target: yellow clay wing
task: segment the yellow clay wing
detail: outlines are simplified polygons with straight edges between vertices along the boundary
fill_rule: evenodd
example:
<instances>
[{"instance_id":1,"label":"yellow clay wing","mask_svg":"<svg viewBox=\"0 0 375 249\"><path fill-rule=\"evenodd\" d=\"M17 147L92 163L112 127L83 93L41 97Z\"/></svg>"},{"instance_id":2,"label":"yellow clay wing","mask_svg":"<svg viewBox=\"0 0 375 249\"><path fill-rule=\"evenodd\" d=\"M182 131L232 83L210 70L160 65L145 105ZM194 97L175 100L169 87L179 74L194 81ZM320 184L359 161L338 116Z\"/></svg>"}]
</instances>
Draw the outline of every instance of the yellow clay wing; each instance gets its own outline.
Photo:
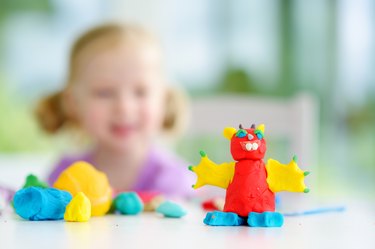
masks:
<instances>
[{"instance_id":1,"label":"yellow clay wing","mask_svg":"<svg viewBox=\"0 0 375 249\"><path fill-rule=\"evenodd\" d=\"M296 161L295 155L292 160L287 164L283 164L273 159L269 159L266 166L267 174L267 182L271 191L275 193L276 192L284 191L295 192L301 192L308 193L309 191L304 182L304 178L309 174L309 172L305 172L300 169Z\"/></svg>"},{"instance_id":2,"label":"yellow clay wing","mask_svg":"<svg viewBox=\"0 0 375 249\"><path fill-rule=\"evenodd\" d=\"M209 159L205 152L201 151L201 160L199 164L194 166L189 166L189 170L193 171L197 175L197 179L196 184L192 186L195 189L199 188L205 185L211 185L219 187L226 189L232 180L234 173L235 162L233 162L218 164L215 163Z\"/></svg>"}]
</instances>

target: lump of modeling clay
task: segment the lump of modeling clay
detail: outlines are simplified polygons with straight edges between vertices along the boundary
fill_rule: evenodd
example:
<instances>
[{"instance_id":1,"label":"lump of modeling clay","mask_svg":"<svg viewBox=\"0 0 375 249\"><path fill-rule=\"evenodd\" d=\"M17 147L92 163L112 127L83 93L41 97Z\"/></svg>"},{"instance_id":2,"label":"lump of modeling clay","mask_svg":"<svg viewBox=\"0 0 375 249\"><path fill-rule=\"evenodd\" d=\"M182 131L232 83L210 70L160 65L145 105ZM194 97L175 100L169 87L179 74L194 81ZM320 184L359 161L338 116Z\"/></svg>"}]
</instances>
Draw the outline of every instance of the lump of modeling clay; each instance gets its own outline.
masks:
<instances>
[{"instance_id":1,"label":"lump of modeling clay","mask_svg":"<svg viewBox=\"0 0 375 249\"><path fill-rule=\"evenodd\" d=\"M42 181L38 179L38 177L32 174L29 174L26 178L25 184L24 184L22 188L35 187L47 188L49 187L47 183Z\"/></svg>"},{"instance_id":2,"label":"lump of modeling clay","mask_svg":"<svg viewBox=\"0 0 375 249\"><path fill-rule=\"evenodd\" d=\"M245 225L246 223L246 219L240 216L239 217L236 213L228 212L215 211L211 212L208 212L204 220L203 221L204 224L212 226L238 226Z\"/></svg>"},{"instance_id":3,"label":"lump of modeling clay","mask_svg":"<svg viewBox=\"0 0 375 249\"><path fill-rule=\"evenodd\" d=\"M225 199L220 197L216 197L216 198L209 199L203 202L202 205L201 205L204 210L209 211L215 211L213 210L223 211L225 202Z\"/></svg>"},{"instance_id":4,"label":"lump of modeling clay","mask_svg":"<svg viewBox=\"0 0 375 249\"><path fill-rule=\"evenodd\" d=\"M113 204L115 210L120 212L122 214L131 215L135 215L139 213L143 210L143 203L139 197L135 192L123 192L125 193L121 193L114 199Z\"/></svg>"},{"instance_id":5,"label":"lump of modeling clay","mask_svg":"<svg viewBox=\"0 0 375 249\"><path fill-rule=\"evenodd\" d=\"M89 199L87 198L83 192L79 192L70 202L67 206L66 209L64 216L64 219L67 221L80 222L84 222L89 220L91 216L91 203Z\"/></svg>"},{"instance_id":6,"label":"lump of modeling clay","mask_svg":"<svg viewBox=\"0 0 375 249\"><path fill-rule=\"evenodd\" d=\"M67 204L71 201L72 197L69 192L63 191L57 189L51 188L30 187L28 188L22 189L16 192L14 198L14 206L16 213L25 219L30 220L58 220L63 219L65 211Z\"/></svg>"},{"instance_id":7,"label":"lump of modeling clay","mask_svg":"<svg viewBox=\"0 0 375 249\"><path fill-rule=\"evenodd\" d=\"M165 201L157 207L156 212L159 213L163 214L165 217L174 218L179 218L184 216L187 214L186 210L176 203L169 201Z\"/></svg>"},{"instance_id":8,"label":"lump of modeling clay","mask_svg":"<svg viewBox=\"0 0 375 249\"><path fill-rule=\"evenodd\" d=\"M80 192L83 192L89 199L91 203L91 216L98 216L106 214L109 209L110 209L112 201L112 190L109 184L108 178L104 173L97 170L90 164L86 162L80 161L73 164L63 171L55 182L53 186L58 189L65 190L69 192L74 196Z\"/></svg>"},{"instance_id":9,"label":"lump of modeling clay","mask_svg":"<svg viewBox=\"0 0 375 249\"><path fill-rule=\"evenodd\" d=\"M164 196L160 195L153 197L149 202L148 202L144 204L144 211L151 212L155 211L158 206L165 201L165 200Z\"/></svg>"},{"instance_id":10,"label":"lump of modeling clay","mask_svg":"<svg viewBox=\"0 0 375 249\"><path fill-rule=\"evenodd\" d=\"M163 195L159 192L153 191L137 191L138 196L139 196L142 201L144 205L143 211L147 212L151 212L155 211L158 206L165 201L165 199Z\"/></svg>"},{"instance_id":11,"label":"lump of modeling clay","mask_svg":"<svg viewBox=\"0 0 375 249\"><path fill-rule=\"evenodd\" d=\"M247 221L249 226L256 227L280 227L282 226L284 221L283 217L280 213L276 212L271 212L267 211L262 213L253 212L249 213L248 219Z\"/></svg>"}]
</instances>

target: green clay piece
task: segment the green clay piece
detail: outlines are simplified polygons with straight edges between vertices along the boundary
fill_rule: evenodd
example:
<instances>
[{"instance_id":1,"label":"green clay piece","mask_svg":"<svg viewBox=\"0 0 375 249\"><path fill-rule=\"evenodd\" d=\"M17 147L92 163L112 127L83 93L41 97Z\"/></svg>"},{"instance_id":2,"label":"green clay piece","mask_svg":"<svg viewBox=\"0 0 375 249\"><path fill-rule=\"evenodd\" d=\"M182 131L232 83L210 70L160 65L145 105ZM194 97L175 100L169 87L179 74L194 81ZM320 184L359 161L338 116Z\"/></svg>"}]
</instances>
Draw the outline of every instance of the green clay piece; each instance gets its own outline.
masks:
<instances>
[{"instance_id":1,"label":"green clay piece","mask_svg":"<svg viewBox=\"0 0 375 249\"><path fill-rule=\"evenodd\" d=\"M193 171L193 166L191 165L187 168L191 171Z\"/></svg>"},{"instance_id":2,"label":"green clay piece","mask_svg":"<svg viewBox=\"0 0 375 249\"><path fill-rule=\"evenodd\" d=\"M38 179L38 177L32 174L30 174L26 177L26 181L22 188L24 189L25 188L34 187L47 188L49 187L47 183L42 181Z\"/></svg>"},{"instance_id":3,"label":"green clay piece","mask_svg":"<svg viewBox=\"0 0 375 249\"><path fill-rule=\"evenodd\" d=\"M295 154L293 157L293 161L296 162L297 162L298 158Z\"/></svg>"},{"instance_id":4,"label":"green clay piece","mask_svg":"<svg viewBox=\"0 0 375 249\"><path fill-rule=\"evenodd\" d=\"M201 150L200 153L201 157L206 157L206 153L205 152Z\"/></svg>"},{"instance_id":5,"label":"green clay piece","mask_svg":"<svg viewBox=\"0 0 375 249\"><path fill-rule=\"evenodd\" d=\"M305 188L304 191L304 193L309 193L310 191L310 189L309 188Z\"/></svg>"},{"instance_id":6,"label":"green clay piece","mask_svg":"<svg viewBox=\"0 0 375 249\"><path fill-rule=\"evenodd\" d=\"M309 171L305 171L304 174L304 176L306 176L310 174L310 172Z\"/></svg>"},{"instance_id":7,"label":"green clay piece","mask_svg":"<svg viewBox=\"0 0 375 249\"><path fill-rule=\"evenodd\" d=\"M115 204L114 199L113 199L109 210L108 210L106 214L112 214L116 213L116 208Z\"/></svg>"}]
</instances>

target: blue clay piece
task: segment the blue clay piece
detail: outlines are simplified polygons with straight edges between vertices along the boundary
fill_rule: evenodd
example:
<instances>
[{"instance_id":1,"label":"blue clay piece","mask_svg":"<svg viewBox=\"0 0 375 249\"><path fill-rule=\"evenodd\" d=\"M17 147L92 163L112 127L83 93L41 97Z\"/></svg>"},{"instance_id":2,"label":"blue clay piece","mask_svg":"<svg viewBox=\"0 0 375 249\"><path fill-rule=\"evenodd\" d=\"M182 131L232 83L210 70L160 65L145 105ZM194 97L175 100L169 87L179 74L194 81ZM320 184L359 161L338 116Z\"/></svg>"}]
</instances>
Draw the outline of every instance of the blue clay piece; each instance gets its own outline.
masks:
<instances>
[{"instance_id":1,"label":"blue clay piece","mask_svg":"<svg viewBox=\"0 0 375 249\"><path fill-rule=\"evenodd\" d=\"M139 213L143 210L143 202L135 192L123 192L125 193L121 193L114 199L113 204L115 210L120 212L122 214L131 215L135 215Z\"/></svg>"},{"instance_id":2,"label":"blue clay piece","mask_svg":"<svg viewBox=\"0 0 375 249\"><path fill-rule=\"evenodd\" d=\"M236 136L241 138L246 136L247 135L247 131L243 129L241 129L237 131Z\"/></svg>"},{"instance_id":3,"label":"blue clay piece","mask_svg":"<svg viewBox=\"0 0 375 249\"><path fill-rule=\"evenodd\" d=\"M72 197L69 192L51 188L30 187L28 188L22 189L16 192L14 198L14 206L16 213L25 219L38 221L39 220L59 220L64 218L65 209L68 203L71 201Z\"/></svg>"},{"instance_id":4,"label":"blue clay piece","mask_svg":"<svg viewBox=\"0 0 375 249\"><path fill-rule=\"evenodd\" d=\"M259 138L257 139L262 139L263 137L261 133L257 133L256 136Z\"/></svg>"},{"instance_id":5,"label":"blue clay piece","mask_svg":"<svg viewBox=\"0 0 375 249\"><path fill-rule=\"evenodd\" d=\"M207 225L214 226L239 226L244 225L246 224L246 220L235 213L229 212L214 211L207 213L207 214L203 222Z\"/></svg>"},{"instance_id":6,"label":"blue clay piece","mask_svg":"<svg viewBox=\"0 0 375 249\"><path fill-rule=\"evenodd\" d=\"M283 218L282 214L281 214L277 212L262 212L264 213L251 212L252 213L249 213L248 219L247 221L249 226L254 227L281 227L283 224L284 219Z\"/></svg>"},{"instance_id":7,"label":"blue clay piece","mask_svg":"<svg viewBox=\"0 0 375 249\"><path fill-rule=\"evenodd\" d=\"M176 203L169 201L165 201L157 207L156 212L163 214L165 217L174 218L179 218L184 216L187 214L186 210Z\"/></svg>"}]
</instances>

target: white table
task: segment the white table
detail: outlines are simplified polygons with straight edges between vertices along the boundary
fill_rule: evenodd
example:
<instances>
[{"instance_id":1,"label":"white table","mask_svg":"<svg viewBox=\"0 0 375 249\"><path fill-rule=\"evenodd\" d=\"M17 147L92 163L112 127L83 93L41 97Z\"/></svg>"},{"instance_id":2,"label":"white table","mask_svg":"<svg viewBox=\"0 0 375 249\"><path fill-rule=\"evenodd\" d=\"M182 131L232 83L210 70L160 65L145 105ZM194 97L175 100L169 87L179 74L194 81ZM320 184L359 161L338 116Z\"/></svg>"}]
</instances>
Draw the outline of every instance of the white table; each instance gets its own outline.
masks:
<instances>
[{"instance_id":1,"label":"white table","mask_svg":"<svg viewBox=\"0 0 375 249\"><path fill-rule=\"evenodd\" d=\"M109 215L102 217L96 217L85 223L75 223L60 221L24 221L9 211L0 217L0 248L94 248L224 248L358 248L375 248L375 212L359 206L349 206L347 211L339 213L331 213L307 216L293 217L286 218L283 228L220 227L213 227L207 226L202 223L204 212L194 206L188 206L189 214L181 219L170 219L162 217L154 213L144 213L134 216Z\"/></svg>"},{"instance_id":2,"label":"white table","mask_svg":"<svg viewBox=\"0 0 375 249\"><path fill-rule=\"evenodd\" d=\"M375 248L375 207L372 203L348 198L348 201L340 202L347 204L347 211L339 213L330 213L307 216L287 217L282 228L219 227L205 226L202 221L206 214L198 207L188 202L185 206L188 210L188 215L181 219L170 219L164 218L154 213L143 213L137 216L108 215L103 217L95 217L85 223L73 223L61 221L42 221L34 222L22 220L9 209L0 216L0 249L17 248L54 248L77 248L81 249L90 248L148 248L152 249L163 248L187 248L191 249L200 248L210 249L227 248L321 248ZM15 188L21 186L27 173L33 172L40 176L47 172L45 167L53 158L44 157L40 160L35 160L31 157L0 157L0 182Z\"/></svg>"}]
</instances>

